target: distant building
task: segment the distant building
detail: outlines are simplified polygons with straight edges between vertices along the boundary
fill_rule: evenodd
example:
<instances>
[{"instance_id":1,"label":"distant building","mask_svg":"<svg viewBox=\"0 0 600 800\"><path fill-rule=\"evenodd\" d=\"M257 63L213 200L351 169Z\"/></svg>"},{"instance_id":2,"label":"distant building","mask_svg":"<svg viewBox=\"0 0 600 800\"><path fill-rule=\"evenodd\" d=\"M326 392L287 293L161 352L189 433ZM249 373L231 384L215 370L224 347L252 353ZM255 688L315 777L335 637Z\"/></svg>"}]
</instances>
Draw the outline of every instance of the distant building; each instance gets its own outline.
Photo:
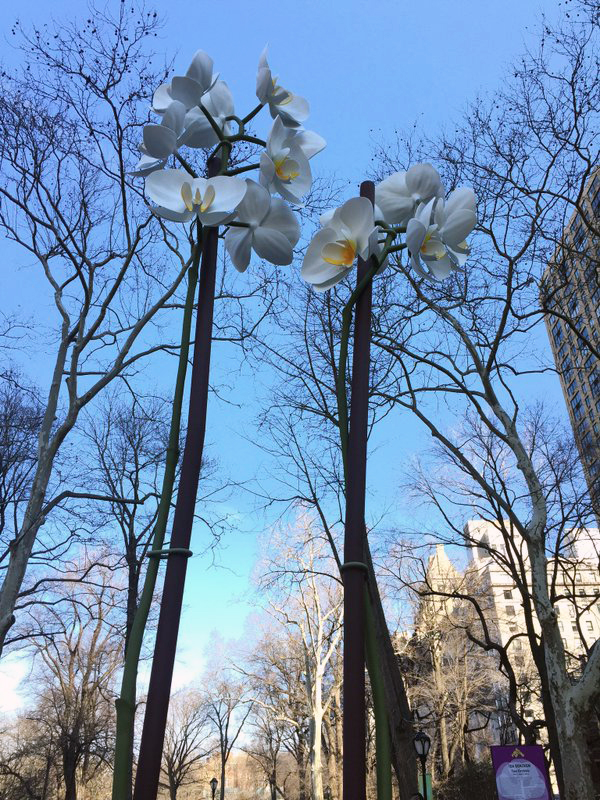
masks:
<instances>
[{"instance_id":1,"label":"distant building","mask_svg":"<svg viewBox=\"0 0 600 800\"><path fill-rule=\"evenodd\" d=\"M482 638L480 624L471 604L462 598L444 595L460 594L476 597L492 638L506 650L518 683L517 710L528 725L538 729L536 734L542 743L547 741L537 673L530 648L523 599L504 560L508 558L504 537L498 523L479 519L467 522L464 531L468 547L468 560L464 570L456 569L442 544L438 544L429 559L424 585L436 594L420 597L415 614L413 638L405 635L398 645L401 657L412 650L418 659L421 643L431 641L433 632L447 630L449 624L460 630L468 629ZM600 531L594 527L570 532L562 544L557 558L548 560L549 578L554 581L558 599L555 605L569 667L574 674L584 667L589 649L600 636ZM486 733L487 743L506 744L518 741L518 731L507 709L508 682L499 669L498 654L492 649L487 656L491 666L480 665L479 671L489 679L488 697L495 700L496 712L491 714ZM518 558L523 565L526 581L530 583L526 546L505 520L505 529L516 543ZM444 651L444 636L435 638L436 648L429 647L428 660L446 665L449 661ZM596 728L592 726L589 737L593 763L600 766ZM428 718L435 709L419 709L421 717ZM475 753L485 756L482 738L479 748L475 742ZM534 612L531 618L534 631L540 632ZM485 705L475 710L480 719Z\"/></svg>"},{"instance_id":2,"label":"distant building","mask_svg":"<svg viewBox=\"0 0 600 800\"><path fill-rule=\"evenodd\" d=\"M592 236L580 213L574 213L563 232L563 240L545 271L542 281L542 305L556 313L546 314L545 321L554 358L567 404L576 442L580 453L596 516L600 516L600 362L563 317L569 318L572 324L595 348L600 350L600 241ZM598 168L587 185L583 200L583 213L596 229L600 223L600 170Z\"/></svg>"},{"instance_id":3,"label":"distant building","mask_svg":"<svg viewBox=\"0 0 600 800\"><path fill-rule=\"evenodd\" d=\"M549 581L555 580L557 593L561 598L555 605L565 650L573 662L582 658L587 644L589 648L600 636L600 574L598 569L600 554L600 531L595 527L572 532L562 548L558 558L549 560ZM508 570L499 563L499 557L506 556L504 538L496 523L483 520L470 520L464 527L466 539L474 543L470 547L469 569L478 576L481 591L487 600L491 623L495 626L502 646L506 646L516 633L525 633L526 623L520 593L514 584ZM524 666L524 657L518 654L526 646L516 639L508 646L515 649L513 663L516 667ZM528 561L525 543L521 542L518 548L526 565ZM534 618L536 632L540 628ZM550 573L556 568L555 577ZM508 520L505 525L510 530Z\"/></svg>"}]
</instances>

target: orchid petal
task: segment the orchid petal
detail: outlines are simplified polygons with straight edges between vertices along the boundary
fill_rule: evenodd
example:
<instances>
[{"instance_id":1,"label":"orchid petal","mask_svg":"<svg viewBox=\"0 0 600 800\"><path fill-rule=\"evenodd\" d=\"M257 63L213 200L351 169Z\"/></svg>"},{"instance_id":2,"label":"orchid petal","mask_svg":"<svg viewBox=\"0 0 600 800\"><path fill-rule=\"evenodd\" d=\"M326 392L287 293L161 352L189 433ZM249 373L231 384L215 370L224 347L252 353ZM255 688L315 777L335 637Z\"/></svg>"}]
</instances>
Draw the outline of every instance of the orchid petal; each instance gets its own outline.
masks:
<instances>
[{"instance_id":1,"label":"orchid petal","mask_svg":"<svg viewBox=\"0 0 600 800\"><path fill-rule=\"evenodd\" d=\"M324 138L312 131L301 130L296 133L293 139L294 144L298 145L308 159L310 159L323 150L326 146L326 142Z\"/></svg>"},{"instance_id":2,"label":"orchid petal","mask_svg":"<svg viewBox=\"0 0 600 800\"><path fill-rule=\"evenodd\" d=\"M133 176L141 177L145 177L155 171L161 169L165 163L165 159L159 159L143 154L135 168L130 174Z\"/></svg>"},{"instance_id":3,"label":"orchid petal","mask_svg":"<svg viewBox=\"0 0 600 800\"><path fill-rule=\"evenodd\" d=\"M186 208L181 192L182 187L185 182L191 182L190 178L183 170L173 169L166 169L159 172L153 172L146 178L145 185L145 190L150 199L158 205L179 213L185 212Z\"/></svg>"},{"instance_id":4,"label":"orchid petal","mask_svg":"<svg viewBox=\"0 0 600 800\"><path fill-rule=\"evenodd\" d=\"M249 223L253 227L259 226L268 214L271 207L271 196L268 190L254 181L250 180L246 180L247 189L244 197L237 208L237 218L241 221Z\"/></svg>"},{"instance_id":5,"label":"orchid petal","mask_svg":"<svg viewBox=\"0 0 600 800\"><path fill-rule=\"evenodd\" d=\"M413 165L406 173L406 185L409 193L417 200L428 200L435 197L443 197L444 192L442 183L439 174L431 164L427 163Z\"/></svg>"},{"instance_id":6,"label":"orchid petal","mask_svg":"<svg viewBox=\"0 0 600 800\"><path fill-rule=\"evenodd\" d=\"M413 218L407 223L406 236L406 244L411 255L418 255L425 239L427 232L427 227L421 223L418 219Z\"/></svg>"},{"instance_id":7,"label":"orchid petal","mask_svg":"<svg viewBox=\"0 0 600 800\"><path fill-rule=\"evenodd\" d=\"M253 247L258 256L275 265L289 265L293 259L293 247L288 238L281 232L273 228L259 227L254 231L253 242Z\"/></svg>"},{"instance_id":8,"label":"orchid petal","mask_svg":"<svg viewBox=\"0 0 600 800\"><path fill-rule=\"evenodd\" d=\"M368 241L374 227L373 211L373 207L370 200L365 197L355 197L347 201L339 210L339 218L352 232L353 237L357 242L358 249L362 251Z\"/></svg>"},{"instance_id":9,"label":"orchid petal","mask_svg":"<svg viewBox=\"0 0 600 800\"><path fill-rule=\"evenodd\" d=\"M213 60L205 51L198 50L194 55L187 71L186 76L199 83L203 91L206 91L210 86L213 79Z\"/></svg>"},{"instance_id":10,"label":"orchid petal","mask_svg":"<svg viewBox=\"0 0 600 800\"><path fill-rule=\"evenodd\" d=\"M167 208L159 206L154 206L151 210L153 214L166 220L181 223L189 222L195 217L195 212L186 210L182 212L177 212Z\"/></svg>"},{"instance_id":11,"label":"orchid petal","mask_svg":"<svg viewBox=\"0 0 600 800\"><path fill-rule=\"evenodd\" d=\"M447 220L441 233L443 240L448 246L453 247L458 245L465 240L466 236L471 233L477 222L477 218L475 212L466 208L455 210Z\"/></svg>"},{"instance_id":12,"label":"orchid petal","mask_svg":"<svg viewBox=\"0 0 600 800\"><path fill-rule=\"evenodd\" d=\"M198 81L186 76L176 76L172 79L171 86L171 95L173 99L179 101L188 109L198 104L204 92L202 85Z\"/></svg>"},{"instance_id":13,"label":"orchid petal","mask_svg":"<svg viewBox=\"0 0 600 800\"><path fill-rule=\"evenodd\" d=\"M171 155L176 148L177 140L177 135L172 129L163 125L149 124L144 126L143 135L144 146L147 154L156 158L164 159Z\"/></svg>"},{"instance_id":14,"label":"orchid petal","mask_svg":"<svg viewBox=\"0 0 600 800\"><path fill-rule=\"evenodd\" d=\"M230 228L225 235L225 246L228 253L234 266L238 271L243 272L247 269L250 261L252 237L252 231L248 228Z\"/></svg>"},{"instance_id":15,"label":"orchid petal","mask_svg":"<svg viewBox=\"0 0 600 800\"><path fill-rule=\"evenodd\" d=\"M170 84L166 83L159 86L154 93L152 103L152 107L157 113L161 113L165 111L173 100L170 93Z\"/></svg>"},{"instance_id":16,"label":"orchid petal","mask_svg":"<svg viewBox=\"0 0 600 800\"><path fill-rule=\"evenodd\" d=\"M293 248L296 245L300 237L300 226L297 217L285 202L277 198L273 198L271 202L271 208L262 223L261 228L271 228L275 229L284 235L288 240Z\"/></svg>"},{"instance_id":17,"label":"orchid petal","mask_svg":"<svg viewBox=\"0 0 600 800\"><path fill-rule=\"evenodd\" d=\"M309 105L306 99L298 95L288 92L285 101L275 106L270 107L271 114L274 118L277 113L281 117L282 121L286 127L297 127L309 117Z\"/></svg>"},{"instance_id":18,"label":"orchid petal","mask_svg":"<svg viewBox=\"0 0 600 800\"><path fill-rule=\"evenodd\" d=\"M161 124L171 129L179 136L183 130L187 110L185 105L181 102L177 100L173 100L167 109L165 110Z\"/></svg>"},{"instance_id":19,"label":"orchid petal","mask_svg":"<svg viewBox=\"0 0 600 800\"><path fill-rule=\"evenodd\" d=\"M471 188L464 187L455 190L451 192L445 204L445 208L446 218L450 217L453 213L459 209L468 209L476 213L476 196L474 192Z\"/></svg>"}]
</instances>

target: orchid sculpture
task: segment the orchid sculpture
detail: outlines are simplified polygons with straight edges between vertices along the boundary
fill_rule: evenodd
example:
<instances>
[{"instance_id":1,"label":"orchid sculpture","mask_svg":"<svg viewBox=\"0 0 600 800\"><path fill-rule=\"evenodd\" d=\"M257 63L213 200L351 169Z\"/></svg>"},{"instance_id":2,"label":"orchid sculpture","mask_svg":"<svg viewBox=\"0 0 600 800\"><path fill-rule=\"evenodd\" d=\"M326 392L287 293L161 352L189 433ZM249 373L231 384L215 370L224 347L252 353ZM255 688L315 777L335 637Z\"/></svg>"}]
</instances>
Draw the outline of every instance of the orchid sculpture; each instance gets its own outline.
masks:
<instances>
[{"instance_id":1,"label":"orchid sculpture","mask_svg":"<svg viewBox=\"0 0 600 800\"><path fill-rule=\"evenodd\" d=\"M439 174L430 164L415 164L405 172L394 173L375 187L375 205L365 198L352 198L340 208L321 216L322 229L313 238L305 254L301 275L319 291L327 290L347 276L360 256L364 261L374 256L381 270L390 254L407 247L410 254L410 264L419 277L435 281L445 280L456 270L463 266L469 253L466 239L476 225L476 197L471 188L456 189L444 200L444 189ZM405 243L397 241L404 233Z\"/></svg>"},{"instance_id":2,"label":"orchid sculpture","mask_svg":"<svg viewBox=\"0 0 600 800\"><path fill-rule=\"evenodd\" d=\"M373 598L376 594L376 582L366 556L365 502L369 392L370 328L373 277L385 267L391 254L408 249L410 266L418 278L440 283L463 266L470 251L466 239L477 223L475 193L469 188L456 189L446 198L440 175L430 164L416 164L406 171L390 175L376 187L369 180L361 185L361 197L355 197L321 217L321 229L315 234L306 251L301 271L302 277L318 291L326 291L344 279L357 266L357 284L343 310L336 382L338 419L346 501L344 548L344 562L341 566L344 588L344 662L343 775L344 797L365 798L366 788L364 732L366 723L364 662L366 657L372 693L375 722L377 800L392 800L391 764L387 702L378 649ZM350 415L348 409L346 378L350 332L353 312L355 316ZM375 586L365 592L365 575Z\"/></svg>"},{"instance_id":3,"label":"orchid sculpture","mask_svg":"<svg viewBox=\"0 0 600 800\"><path fill-rule=\"evenodd\" d=\"M153 213L165 223L186 224L193 242L182 330L179 363L161 497L145 581L126 650L120 697L117 701L117 727L112 800L124 800L131 795L130 776L138 665L145 627L154 592L160 558L168 559L134 789L134 800L153 800L157 796L161 759L185 575L204 443L218 239L222 237L232 265L242 273L248 268L253 254L274 265L290 265L300 236L300 225L293 207L300 208L313 183L309 161L326 146L321 136L301 127L310 110L306 100L279 86L268 65L266 49L260 56L256 85L258 103L244 118L235 114L233 97L227 83L214 73L212 59L199 49L184 75L177 75L154 91L152 109L159 119L144 126L139 161L132 174L145 179L145 193ZM187 431L169 548L163 549L174 486L182 406L190 342L194 341ZM265 140L247 129L263 107L267 107L273 120ZM243 142L261 151L255 163L235 162L235 146ZM191 331L196 286L199 285L195 337ZM255 169L257 180L246 177Z\"/></svg>"}]
</instances>

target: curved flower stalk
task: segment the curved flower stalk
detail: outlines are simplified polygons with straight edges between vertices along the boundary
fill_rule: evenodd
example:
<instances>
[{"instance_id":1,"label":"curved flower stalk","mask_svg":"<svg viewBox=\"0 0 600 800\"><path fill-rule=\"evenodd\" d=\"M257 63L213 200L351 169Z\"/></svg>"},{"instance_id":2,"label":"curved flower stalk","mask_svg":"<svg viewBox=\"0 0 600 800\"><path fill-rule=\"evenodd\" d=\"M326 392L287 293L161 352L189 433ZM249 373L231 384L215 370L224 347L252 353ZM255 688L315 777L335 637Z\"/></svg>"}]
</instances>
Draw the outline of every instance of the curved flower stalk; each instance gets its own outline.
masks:
<instances>
[{"instance_id":1,"label":"curved flower stalk","mask_svg":"<svg viewBox=\"0 0 600 800\"><path fill-rule=\"evenodd\" d=\"M357 285L343 310L336 387L341 450L346 488L346 508L343 576L345 589L345 626L352 620L352 633L347 636L357 653L344 666L344 683L352 678L353 718L360 719L361 713L354 705L356 697L365 694L354 678L364 673L363 653L366 645L367 664L373 691L376 729L377 771L377 792L379 800L392 800L389 726L382 674L374 628L373 601L354 573L366 567L361 556L364 551L364 499L366 464L366 442L368 426L369 350L372 279L385 265L388 255L408 247L412 266L422 278L442 280L464 263L469 251L465 240L476 224L476 197L471 189L457 189L445 200L440 176L430 164L421 164L385 179L377 189L369 181L361 186L361 197L347 201L342 207L321 217L323 229L314 236L306 252L301 273L303 278L319 291L327 290L344 278L359 261ZM349 426L346 378L350 329L356 306L352 376L352 420ZM344 785L351 778L360 797L364 795L365 772L362 767L354 773L344 770ZM364 765L364 754L354 747L354 736L344 728L344 751L351 752ZM364 613L365 637L363 642L360 618ZM356 534L362 514L362 533ZM406 233L405 242L398 241Z\"/></svg>"},{"instance_id":2,"label":"curved flower stalk","mask_svg":"<svg viewBox=\"0 0 600 800\"><path fill-rule=\"evenodd\" d=\"M264 48L259 60L256 87L256 94L261 104L268 104L271 115L275 120L278 116L286 127L295 128L302 124L309 117L309 106L307 101L303 98L278 85L276 76L274 77L267 61L267 47Z\"/></svg>"},{"instance_id":3,"label":"curved flower stalk","mask_svg":"<svg viewBox=\"0 0 600 800\"><path fill-rule=\"evenodd\" d=\"M300 227L296 216L283 200L273 199L265 188L253 181L247 180L247 190L244 198L237 209L236 223L241 223L245 227L230 227L225 236L225 246L235 268L243 273L249 265L252 249L261 258L273 264L282 265L290 265L293 258L293 250L300 236Z\"/></svg>"}]
</instances>

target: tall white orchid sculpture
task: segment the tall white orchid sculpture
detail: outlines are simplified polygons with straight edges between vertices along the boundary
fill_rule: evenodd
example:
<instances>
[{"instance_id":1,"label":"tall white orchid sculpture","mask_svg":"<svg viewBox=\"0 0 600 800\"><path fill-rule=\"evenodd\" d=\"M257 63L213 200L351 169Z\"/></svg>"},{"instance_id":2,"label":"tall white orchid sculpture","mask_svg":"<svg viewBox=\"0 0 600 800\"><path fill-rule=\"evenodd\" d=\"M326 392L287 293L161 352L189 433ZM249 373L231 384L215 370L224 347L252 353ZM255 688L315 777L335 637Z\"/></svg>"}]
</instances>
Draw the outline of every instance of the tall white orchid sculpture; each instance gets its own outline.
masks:
<instances>
[{"instance_id":1,"label":"tall white orchid sculpture","mask_svg":"<svg viewBox=\"0 0 600 800\"><path fill-rule=\"evenodd\" d=\"M204 443L219 225L223 227L225 248L236 270L245 272L253 254L274 265L290 265L301 230L293 206L300 207L312 184L309 160L326 146L322 137L301 127L309 112L307 100L278 85L270 70L265 49L260 57L256 85L258 103L245 117L235 115L233 97L226 83L213 70L213 60L203 51L196 52L186 73L155 89L152 106L160 121L144 126L140 160L133 174L145 178L145 192L154 214L171 223L194 224L195 234L188 284L170 434L160 504L144 586L126 650L120 697L117 702L117 726L112 800L121 800L129 796L138 664L144 632L155 586L159 559L168 558L134 790L134 800L153 800L157 794L161 759L185 575ZM194 343L186 438L169 548L163 549L173 493L182 404L190 340ZM246 142L262 150L255 163L230 164L234 145ZM273 121L265 140L246 130L262 108L267 106ZM190 332L197 283L199 282L195 337ZM194 152L201 150L200 167L194 164ZM245 176L256 169L257 181Z\"/></svg>"},{"instance_id":2,"label":"tall white orchid sculpture","mask_svg":"<svg viewBox=\"0 0 600 800\"><path fill-rule=\"evenodd\" d=\"M185 223L197 218L203 226L226 225L225 246L235 268L242 272L248 267L251 249L260 258L277 265L290 265L301 231L291 205L301 206L303 197L310 191L312 180L309 160L325 147L325 141L317 134L300 127L310 113L307 101L278 85L270 70L266 50L260 56L256 87L259 104L242 119L235 114L233 98L227 84L213 73L213 61L204 51L197 51L185 75L173 77L170 83L161 85L153 95L153 109L161 118L161 122L145 125L140 150L142 155L134 173L145 177L145 192L153 206L153 212L166 220ZM220 175L208 178L199 177L191 162L189 151L210 149L221 158ZM257 163L227 168L232 148L238 142L247 142L264 148ZM246 132L247 126L265 105L274 121L265 141ZM258 173L258 181L236 177L255 169ZM164 169L169 160L178 163L179 167ZM278 193L283 200L273 198Z\"/></svg>"},{"instance_id":3,"label":"tall white orchid sculpture","mask_svg":"<svg viewBox=\"0 0 600 800\"><path fill-rule=\"evenodd\" d=\"M446 198L440 175L430 164L423 163L389 176L376 187L369 181L361 185L361 194L321 217L321 226L306 250L301 272L303 278L318 291L326 291L344 279L358 265L356 286L343 310L336 381L336 393L346 501L344 548L344 562L341 566L344 586L344 695L343 751L352 756L343 760L344 800L351 797L365 800L366 786L364 655L366 651L374 709L378 800L392 800L388 705L378 652L373 599L376 595L376 586L365 594L365 573L377 584L366 563L365 513L371 309L373 277L385 267L390 254L408 249L411 267L419 277L434 282L443 280L462 267L469 253L466 239L477 223L475 193L469 188L456 189ZM350 333L353 311L355 320L351 389L351 409L348 415L347 386L347 367Z\"/></svg>"},{"instance_id":4,"label":"tall white orchid sculpture","mask_svg":"<svg viewBox=\"0 0 600 800\"><path fill-rule=\"evenodd\" d=\"M365 260L375 256L380 269L384 267L389 254L408 247L411 266L420 277L434 281L443 281L464 264L469 253L466 239L477 223L475 193L469 188L455 189L445 200L443 186L439 174L429 163L415 164L405 172L397 172L383 180L375 189L375 205L365 198L353 198L333 212L328 212L321 217L322 229L314 237L306 252L302 268L302 277L319 291L327 290L340 281L352 270L358 256ZM404 234L405 242L399 241Z\"/></svg>"}]
</instances>

